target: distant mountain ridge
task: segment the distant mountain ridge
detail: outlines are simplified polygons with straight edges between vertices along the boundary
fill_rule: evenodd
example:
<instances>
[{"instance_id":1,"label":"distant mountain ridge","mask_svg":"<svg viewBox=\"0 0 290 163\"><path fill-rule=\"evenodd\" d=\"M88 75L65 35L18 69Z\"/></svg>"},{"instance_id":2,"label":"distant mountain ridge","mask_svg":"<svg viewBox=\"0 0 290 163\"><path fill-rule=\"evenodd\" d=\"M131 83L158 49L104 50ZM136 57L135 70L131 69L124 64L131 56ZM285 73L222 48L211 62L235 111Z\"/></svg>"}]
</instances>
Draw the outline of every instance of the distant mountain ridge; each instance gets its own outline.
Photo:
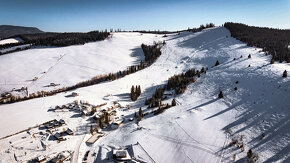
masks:
<instances>
[{"instance_id":1,"label":"distant mountain ridge","mask_svg":"<svg viewBox=\"0 0 290 163\"><path fill-rule=\"evenodd\" d=\"M44 32L35 27L25 27L21 26L5 25L0 25L0 39L2 39L10 37L15 35L26 34L42 33Z\"/></svg>"}]
</instances>

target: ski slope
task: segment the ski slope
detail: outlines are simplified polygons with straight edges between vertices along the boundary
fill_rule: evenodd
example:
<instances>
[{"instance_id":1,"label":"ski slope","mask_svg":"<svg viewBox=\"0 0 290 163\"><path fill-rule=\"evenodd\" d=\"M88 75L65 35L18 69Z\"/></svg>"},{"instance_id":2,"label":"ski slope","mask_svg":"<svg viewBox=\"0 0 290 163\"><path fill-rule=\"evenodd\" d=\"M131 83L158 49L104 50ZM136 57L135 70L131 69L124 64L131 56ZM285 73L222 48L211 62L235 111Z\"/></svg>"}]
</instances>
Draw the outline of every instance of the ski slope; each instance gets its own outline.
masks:
<instances>
[{"instance_id":1,"label":"ski slope","mask_svg":"<svg viewBox=\"0 0 290 163\"><path fill-rule=\"evenodd\" d=\"M0 106L0 128L2 137L55 118L60 118L66 114L56 114L46 111L52 106L65 104L73 101L82 99L94 104L119 102L122 106L131 105L130 109L121 111L125 118L130 118L142 107L144 112L152 110L144 108L144 101L151 96L155 89L163 85L169 77L191 68L209 67L207 73L202 75L195 83L189 85L185 93L176 97L181 104L171 108L158 115L149 115L143 118L139 125L134 122L126 121L118 129L109 132L94 144L89 146L82 141L83 137L79 135L71 139L72 145L68 145L68 142L61 142L60 146L67 145L67 149L78 151L77 159L79 163L87 150L98 154L89 159L106 162L106 158L110 155L111 149L138 143L140 147L135 151L135 155L141 160L160 163L175 162L233 162L234 154L237 162L244 162L247 151L251 149L260 156L258 162L290 162L290 124L289 120L290 112L290 78L281 78L284 70L290 71L290 65L286 63L280 63L270 64L270 56L266 56L259 48L253 48L231 37L229 31L221 26L204 30L197 33L184 32L179 35L172 35L166 38L166 44L162 49L162 54L153 65L135 73L113 81L74 90L81 96L66 98L71 92L62 93L52 96ZM136 102L131 102L129 95L131 85L140 85L142 93ZM242 138L245 148L244 152L235 147L229 147L229 143L235 138ZM117 33L122 38L132 38L136 43L138 34L134 33ZM127 43L122 44L118 41L120 49L129 49ZM11 155L3 153L0 157L8 160ZM224 98L218 99L219 90L223 90ZM142 37L150 37L147 42L152 42L153 35L141 36ZM3 150L9 147L8 142L2 146ZM220 65L213 67L218 59ZM5 139L0 141L0 145L5 143ZM72 79L77 75L70 73ZM261 134L265 134L265 138L261 139ZM107 95L112 95L108 98L103 97ZM71 119L71 123L78 124ZM76 47L67 47L71 50ZM238 91L233 91L236 86ZM11 150L11 154L17 151ZM251 58L247 57L251 53Z\"/></svg>"},{"instance_id":2,"label":"ski slope","mask_svg":"<svg viewBox=\"0 0 290 163\"><path fill-rule=\"evenodd\" d=\"M96 76L110 73L114 73L121 70L125 70L129 66L139 63L144 57L140 46L142 43L149 44L153 44L154 41L160 40L161 35L157 37L153 34L146 34L142 35L138 33L113 33L109 38L103 41L99 41L80 45L56 48L57 47L47 47L30 49L1 56L0 63L0 69L3 70L0 75L0 93L10 91L14 88L19 89L23 87L27 87L29 93L40 91L47 91L73 85L92 78ZM23 96L26 93L13 91L12 94ZM58 86L50 86L50 82L55 84ZM37 80L33 81L36 77Z\"/></svg>"}]
</instances>

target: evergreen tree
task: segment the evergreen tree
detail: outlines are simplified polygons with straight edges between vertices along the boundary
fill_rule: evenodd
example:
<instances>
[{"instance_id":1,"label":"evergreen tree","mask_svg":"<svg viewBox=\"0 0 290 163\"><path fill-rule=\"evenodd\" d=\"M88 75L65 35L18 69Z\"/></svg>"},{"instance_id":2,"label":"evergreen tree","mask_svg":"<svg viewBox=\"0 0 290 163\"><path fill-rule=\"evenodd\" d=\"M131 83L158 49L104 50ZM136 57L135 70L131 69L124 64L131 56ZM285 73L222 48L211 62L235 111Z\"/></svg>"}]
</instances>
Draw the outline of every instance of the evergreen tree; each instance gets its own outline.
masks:
<instances>
[{"instance_id":1,"label":"evergreen tree","mask_svg":"<svg viewBox=\"0 0 290 163\"><path fill-rule=\"evenodd\" d=\"M205 68L203 66L201 69L201 73L204 73L205 72Z\"/></svg>"},{"instance_id":2,"label":"evergreen tree","mask_svg":"<svg viewBox=\"0 0 290 163\"><path fill-rule=\"evenodd\" d=\"M253 153L251 149L249 149L248 153L247 151L247 156L248 158L252 158L253 157Z\"/></svg>"},{"instance_id":3,"label":"evergreen tree","mask_svg":"<svg viewBox=\"0 0 290 163\"><path fill-rule=\"evenodd\" d=\"M274 64L275 60L273 56L270 62L270 64Z\"/></svg>"},{"instance_id":4,"label":"evergreen tree","mask_svg":"<svg viewBox=\"0 0 290 163\"><path fill-rule=\"evenodd\" d=\"M141 89L140 85L138 85L137 90L137 95L140 96L141 94Z\"/></svg>"},{"instance_id":5,"label":"evergreen tree","mask_svg":"<svg viewBox=\"0 0 290 163\"><path fill-rule=\"evenodd\" d=\"M287 72L286 69L283 73L283 76L282 77L286 78L287 76Z\"/></svg>"},{"instance_id":6,"label":"evergreen tree","mask_svg":"<svg viewBox=\"0 0 290 163\"><path fill-rule=\"evenodd\" d=\"M176 100L174 98L171 103L172 106L176 106Z\"/></svg>"},{"instance_id":7,"label":"evergreen tree","mask_svg":"<svg viewBox=\"0 0 290 163\"><path fill-rule=\"evenodd\" d=\"M146 97L145 104L145 105L149 105L150 103L150 102Z\"/></svg>"},{"instance_id":8,"label":"evergreen tree","mask_svg":"<svg viewBox=\"0 0 290 163\"><path fill-rule=\"evenodd\" d=\"M249 54L248 56L249 60L251 58L251 54Z\"/></svg>"},{"instance_id":9,"label":"evergreen tree","mask_svg":"<svg viewBox=\"0 0 290 163\"><path fill-rule=\"evenodd\" d=\"M217 60L215 64L215 66L218 66L220 64L218 60Z\"/></svg>"},{"instance_id":10,"label":"evergreen tree","mask_svg":"<svg viewBox=\"0 0 290 163\"><path fill-rule=\"evenodd\" d=\"M222 91L220 91L218 97L219 98L223 98L223 94Z\"/></svg>"},{"instance_id":11,"label":"evergreen tree","mask_svg":"<svg viewBox=\"0 0 290 163\"><path fill-rule=\"evenodd\" d=\"M141 120L143 116L143 112L141 107L140 106L138 116L139 122Z\"/></svg>"},{"instance_id":12,"label":"evergreen tree","mask_svg":"<svg viewBox=\"0 0 290 163\"><path fill-rule=\"evenodd\" d=\"M133 86L132 85L131 90L130 97L132 101L135 101L135 87Z\"/></svg>"},{"instance_id":13,"label":"evergreen tree","mask_svg":"<svg viewBox=\"0 0 290 163\"><path fill-rule=\"evenodd\" d=\"M101 130L103 128L103 124L101 118L98 118L97 123L98 121L98 125L100 128Z\"/></svg>"},{"instance_id":14,"label":"evergreen tree","mask_svg":"<svg viewBox=\"0 0 290 163\"><path fill-rule=\"evenodd\" d=\"M94 130L91 124L90 129L90 133L93 134Z\"/></svg>"},{"instance_id":15,"label":"evergreen tree","mask_svg":"<svg viewBox=\"0 0 290 163\"><path fill-rule=\"evenodd\" d=\"M108 124L109 124L109 116L108 112L104 112L105 123Z\"/></svg>"}]
</instances>

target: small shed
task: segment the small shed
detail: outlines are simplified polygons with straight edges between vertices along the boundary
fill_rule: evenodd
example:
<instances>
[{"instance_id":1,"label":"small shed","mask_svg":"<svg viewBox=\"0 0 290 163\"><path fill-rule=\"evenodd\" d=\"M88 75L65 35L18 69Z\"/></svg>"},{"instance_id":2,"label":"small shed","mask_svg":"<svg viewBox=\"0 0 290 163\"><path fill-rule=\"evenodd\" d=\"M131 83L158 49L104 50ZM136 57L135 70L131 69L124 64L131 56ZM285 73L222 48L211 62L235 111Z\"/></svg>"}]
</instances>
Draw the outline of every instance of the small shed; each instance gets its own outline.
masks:
<instances>
[{"instance_id":1,"label":"small shed","mask_svg":"<svg viewBox=\"0 0 290 163\"><path fill-rule=\"evenodd\" d=\"M74 97L78 96L78 93L74 92L72 92L72 96Z\"/></svg>"},{"instance_id":2,"label":"small shed","mask_svg":"<svg viewBox=\"0 0 290 163\"><path fill-rule=\"evenodd\" d=\"M53 127L59 127L60 125L59 120L58 122L55 118L51 123L52 123Z\"/></svg>"},{"instance_id":3,"label":"small shed","mask_svg":"<svg viewBox=\"0 0 290 163\"><path fill-rule=\"evenodd\" d=\"M65 139L63 137L60 133L56 132L54 135L54 136L56 139L61 141Z\"/></svg>"},{"instance_id":4,"label":"small shed","mask_svg":"<svg viewBox=\"0 0 290 163\"><path fill-rule=\"evenodd\" d=\"M51 83L48 85L52 87L58 86L61 84Z\"/></svg>"},{"instance_id":5,"label":"small shed","mask_svg":"<svg viewBox=\"0 0 290 163\"><path fill-rule=\"evenodd\" d=\"M81 114L86 116L90 114L89 113L88 110L83 110L81 113Z\"/></svg>"},{"instance_id":6,"label":"small shed","mask_svg":"<svg viewBox=\"0 0 290 163\"><path fill-rule=\"evenodd\" d=\"M130 161L131 159L131 157L126 149L121 149L117 150L119 149L114 149L113 152L113 158L118 161Z\"/></svg>"},{"instance_id":7,"label":"small shed","mask_svg":"<svg viewBox=\"0 0 290 163\"><path fill-rule=\"evenodd\" d=\"M10 93L3 93L1 96L4 98L9 98L13 95Z\"/></svg>"},{"instance_id":8,"label":"small shed","mask_svg":"<svg viewBox=\"0 0 290 163\"><path fill-rule=\"evenodd\" d=\"M119 120L114 122L113 124L119 126L122 124L124 120L122 119Z\"/></svg>"},{"instance_id":9,"label":"small shed","mask_svg":"<svg viewBox=\"0 0 290 163\"><path fill-rule=\"evenodd\" d=\"M49 129L53 128L53 124L49 122L44 125L47 129Z\"/></svg>"},{"instance_id":10,"label":"small shed","mask_svg":"<svg viewBox=\"0 0 290 163\"><path fill-rule=\"evenodd\" d=\"M35 162L42 163L40 162L45 162L46 158L45 156L38 156L35 160L37 161Z\"/></svg>"},{"instance_id":11,"label":"small shed","mask_svg":"<svg viewBox=\"0 0 290 163\"><path fill-rule=\"evenodd\" d=\"M50 162L55 163L59 163L63 162L66 158L63 154L59 154L58 156L49 161Z\"/></svg>"},{"instance_id":12,"label":"small shed","mask_svg":"<svg viewBox=\"0 0 290 163\"><path fill-rule=\"evenodd\" d=\"M27 90L27 87L21 87L21 89L22 91Z\"/></svg>"},{"instance_id":13,"label":"small shed","mask_svg":"<svg viewBox=\"0 0 290 163\"><path fill-rule=\"evenodd\" d=\"M38 78L39 77L34 77L33 81L36 81Z\"/></svg>"},{"instance_id":14,"label":"small shed","mask_svg":"<svg viewBox=\"0 0 290 163\"><path fill-rule=\"evenodd\" d=\"M61 125L65 124L65 121L62 119L60 119L59 122Z\"/></svg>"},{"instance_id":15,"label":"small shed","mask_svg":"<svg viewBox=\"0 0 290 163\"><path fill-rule=\"evenodd\" d=\"M65 132L69 135L73 135L74 134L72 130L68 128Z\"/></svg>"}]
</instances>

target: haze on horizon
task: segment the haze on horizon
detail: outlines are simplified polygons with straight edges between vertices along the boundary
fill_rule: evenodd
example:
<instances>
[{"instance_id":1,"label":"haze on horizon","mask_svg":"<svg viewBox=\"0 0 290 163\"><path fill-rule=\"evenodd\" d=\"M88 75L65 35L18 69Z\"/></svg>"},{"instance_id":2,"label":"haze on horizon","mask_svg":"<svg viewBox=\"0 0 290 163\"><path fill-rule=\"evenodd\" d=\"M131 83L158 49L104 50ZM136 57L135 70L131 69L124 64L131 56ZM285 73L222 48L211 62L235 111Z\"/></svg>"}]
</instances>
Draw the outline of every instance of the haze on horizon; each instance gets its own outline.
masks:
<instances>
[{"instance_id":1,"label":"haze on horizon","mask_svg":"<svg viewBox=\"0 0 290 163\"><path fill-rule=\"evenodd\" d=\"M235 22L244 23L250 25L286 29L290 29L290 24L289 20L290 12L290 0L259 0L255 1L245 0L234 1L230 0L163 0L156 1L152 0L88 0L64 0L60 1L56 0L0 0L0 25L14 25L36 27L43 31L64 32L84 32L94 30L114 29L131 30L177 30L186 29L189 27L198 27L199 25L211 22L217 25L221 25L225 22Z\"/></svg>"}]
</instances>

